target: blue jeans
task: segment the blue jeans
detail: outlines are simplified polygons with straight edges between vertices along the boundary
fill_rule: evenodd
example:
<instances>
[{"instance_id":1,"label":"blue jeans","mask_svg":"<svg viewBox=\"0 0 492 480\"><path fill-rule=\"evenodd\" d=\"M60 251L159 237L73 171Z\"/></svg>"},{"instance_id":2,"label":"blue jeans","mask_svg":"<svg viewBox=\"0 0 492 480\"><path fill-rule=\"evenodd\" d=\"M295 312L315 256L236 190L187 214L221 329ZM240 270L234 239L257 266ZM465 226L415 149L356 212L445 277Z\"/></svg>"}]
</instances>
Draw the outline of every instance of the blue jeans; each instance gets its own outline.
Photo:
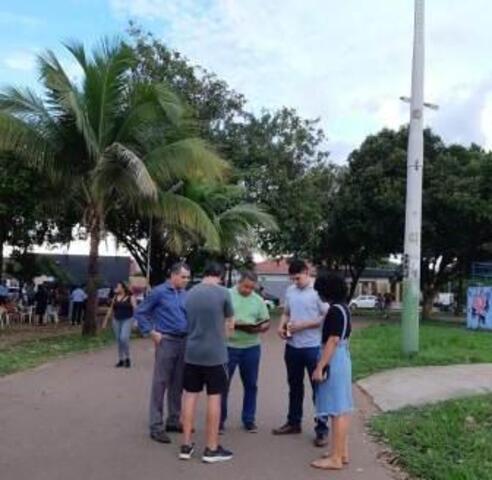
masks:
<instances>
[{"instance_id":1,"label":"blue jeans","mask_svg":"<svg viewBox=\"0 0 492 480\"><path fill-rule=\"evenodd\" d=\"M113 319L113 330L118 346L118 352L119 360L125 360L130 358L130 353L129 348L133 319L129 318L130 319L120 320Z\"/></svg>"},{"instance_id":2,"label":"blue jeans","mask_svg":"<svg viewBox=\"0 0 492 480\"><path fill-rule=\"evenodd\" d=\"M286 344L285 354L284 358L286 363L289 391L289 408L287 421L289 425L296 426L300 426L302 422L303 412L304 390L304 382L305 372L307 371L311 383L313 394L313 402L316 394L316 386L312 381L312 374L317 365L320 353L320 347L306 348L295 348ZM326 436L328 433L327 418L316 418L315 432L319 436Z\"/></svg>"},{"instance_id":3,"label":"blue jeans","mask_svg":"<svg viewBox=\"0 0 492 480\"><path fill-rule=\"evenodd\" d=\"M255 424L257 393L258 389L257 385L259 372L259 367L261 355L261 347L258 345L253 347L243 348L228 348L229 360L228 366L229 380L229 387L236 369L238 367L244 390L242 414L242 421L245 426ZM227 392L222 397L221 424L222 426L227 419L228 388Z\"/></svg>"}]
</instances>

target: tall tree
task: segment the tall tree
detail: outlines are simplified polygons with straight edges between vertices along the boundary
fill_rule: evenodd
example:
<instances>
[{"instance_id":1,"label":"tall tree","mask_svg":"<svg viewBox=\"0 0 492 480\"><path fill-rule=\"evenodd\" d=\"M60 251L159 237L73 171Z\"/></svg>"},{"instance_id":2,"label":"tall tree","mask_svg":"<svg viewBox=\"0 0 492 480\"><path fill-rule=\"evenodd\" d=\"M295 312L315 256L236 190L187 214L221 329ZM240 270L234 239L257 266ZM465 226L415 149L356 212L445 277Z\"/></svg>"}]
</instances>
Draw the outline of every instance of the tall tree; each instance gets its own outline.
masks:
<instances>
[{"instance_id":1,"label":"tall tree","mask_svg":"<svg viewBox=\"0 0 492 480\"><path fill-rule=\"evenodd\" d=\"M265 112L260 116L247 115L244 120L230 126L225 135L224 150L226 155L237 169L237 176L246 189L250 201L258 203L274 216L278 224L278 230L261 232L259 236L261 248L271 256L292 255L306 256L312 258L318 242L316 232L320 231L326 216L326 209L335 187L336 168L327 162L328 154L323 148L325 138L316 120L304 120L294 110L285 108L275 112Z\"/></svg>"},{"instance_id":2,"label":"tall tree","mask_svg":"<svg viewBox=\"0 0 492 480\"><path fill-rule=\"evenodd\" d=\"M317 120L304 120L292 109L284 108L274 112L264 111L257 116L246 111L244 96L234 91L221 79L199 66L193 65L178 52L172 50L150 34L145 34L133 24L130 33L139 62L134 74L137 78L155 81L166 80L192 106L204 137L214 142L221 154L230 161L235 170L232 181L246 188L247 202L257 204L276 218L279 229L258 231L259 246L269 255L288 255L292 254L312 256L317 239L311 232L319 229L325 216L323 210L334 185L334 167L327 164L328 153L324 149L325 139Z\"/></svg>"},{"instance_id":3,"label":"tall tree","mask_svg":"<svg viewBox=\"0 0 492 480\"><path fill-rule=\"evenodd\" d=\"M490 159L479 147L446 146L438 136L426 129L424 137L425 164L424 175L422 247L422 290L424 302L424 315L429 317L434 296L447 282L468 271L470 262L481 257L484 245L492 236L490 225L490 187L482 180ZM402 253L403 241L405 198L407 129L403 128L397 131L384 130L377 134L369 136L358 149L351 154L348 167L343 177L331 211L325 236L324 249L320 255L348 266L352 274L354 289L359 277L370 261L386 255Z\"/></svg>"},{"instance_id":4,"label":"tall tree","mask_svg":"<svg viewBox=\"0 0 492 480\"><path fill-rule=\"evenodd\" d=\"M81 67L83 74L81 81L72 81L55 55L49 51L38 58L40 77L45 95L40 96L28 89L7 88L0 96L0 149L12 152L53 175L63 178L67 194L77 201L81 222L88 231L90 242L87 314L82 333L95 334L96 322L99 244L104 233L106 217L111 208L121 204L138 207L145 200L159 206L165 192L160 192L153 177L165 178L169 181L187 175L193 178L206 171L219 175L225 165L198 139L178 139L168 142L172 135L168 136L165 144L154 143L155 132L170 128L179 121L182 105L165 85L131 81L130 73L136 62L133 50L123 42L105 40L89 56L80 43L67 44L67 48ZM204 150L208 152L204 155L198 154Z\"/></svg>"}]
</instances>

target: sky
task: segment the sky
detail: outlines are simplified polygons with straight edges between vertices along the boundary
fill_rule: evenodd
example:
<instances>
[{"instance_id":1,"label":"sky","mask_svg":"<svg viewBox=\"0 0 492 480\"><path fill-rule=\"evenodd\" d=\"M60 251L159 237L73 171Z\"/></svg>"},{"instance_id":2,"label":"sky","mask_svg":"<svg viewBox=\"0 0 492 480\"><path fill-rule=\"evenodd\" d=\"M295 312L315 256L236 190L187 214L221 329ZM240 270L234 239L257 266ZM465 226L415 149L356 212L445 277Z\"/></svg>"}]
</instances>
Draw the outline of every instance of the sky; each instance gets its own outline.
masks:
<instances>
[{"instance_id":1,"label":"sky","mask_svg":"<svg viewBox=\"0 0 492 480\"><path fill-rule=\"evenodd\" d=\"M328 139L327 147L334 162L343 163L352 149L356 148L367 135L385 127L397 127L408 121L408 105L399 101L399 97L410 93L413 15L413 0L77 0L0 0L0 84L37 85L35 55L50 47L64 60L71 75L79 74L73 61L64 53L62 42L76 37L90 47L103 36L124 35L130 18L193 61L216 73L232 87L246 96L251 110L258 112L263 108L273 109L285 106L296 108L302 116L319 119ZM448 142L477 143L492 150L492 62L490 58L492 7L490 0L433 0L427 2L426 29L426 100L439 105L441 110L426 112L426 123Z\"/></svg>"}]
</instances>

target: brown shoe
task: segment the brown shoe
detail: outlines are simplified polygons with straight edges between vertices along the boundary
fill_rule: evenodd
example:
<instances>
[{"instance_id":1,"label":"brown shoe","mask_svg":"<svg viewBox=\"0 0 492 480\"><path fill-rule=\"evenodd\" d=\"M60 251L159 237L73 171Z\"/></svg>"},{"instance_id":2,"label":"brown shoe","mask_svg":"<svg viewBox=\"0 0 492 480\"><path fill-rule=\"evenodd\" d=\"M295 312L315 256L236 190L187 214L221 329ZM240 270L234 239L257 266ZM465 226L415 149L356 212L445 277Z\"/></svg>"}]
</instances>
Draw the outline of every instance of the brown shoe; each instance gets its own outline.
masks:
<instances>
[{"instance_id":1,"label":"brown shoe","mask_svg":"<svg viewBox=\"0 0 492 480\"><path fill-rule=\"evenodd\" d=\"M279 428L275 429L272 430L272 434L277 436L282 435L301 434L302 430L300 425L291 425L287 423Z\"/></svg>"}]
</instances>

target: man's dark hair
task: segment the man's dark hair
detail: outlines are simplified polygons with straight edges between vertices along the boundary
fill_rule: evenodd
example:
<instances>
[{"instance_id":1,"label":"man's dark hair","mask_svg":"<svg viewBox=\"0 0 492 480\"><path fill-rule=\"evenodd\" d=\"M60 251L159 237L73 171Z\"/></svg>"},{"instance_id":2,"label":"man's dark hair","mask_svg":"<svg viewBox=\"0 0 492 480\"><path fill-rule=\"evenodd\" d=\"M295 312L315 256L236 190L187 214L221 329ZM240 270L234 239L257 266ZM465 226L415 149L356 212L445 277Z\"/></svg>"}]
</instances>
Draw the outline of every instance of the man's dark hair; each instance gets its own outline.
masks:
<instances>
[{"instance_id":1,"label":"man's dark hair","mask_svg":"<svg viewBox=\"0 0 492 480\"><path fill-rule=\"evenodd\" d=\"M322 300L332 303L345 303L347 300L347 295L348 291L346 281L340 276L329 273L322 273L315 279L314 287Z\"/></svg>"},{"instance_id":2,"label":"man's dark hair","mask_svg":"<svg viewBox=\"0 0 492 480\"><path fill-rule=\"evenodd\" d=\"M183 262L175 262L171 267L169 271L171 275L180 273L182 269L183 269L189 272L191 271L190 268L187 263Z\"/></svg>"},{"instance_id":3,"label":"man's dark hair","mask_svg":"<svg viewBox=\"0 0 492 480\"><path fill-rule=\"evenodd\" d=\"M221 278L222 277L224 273L224 269L223 265L217 262L213 261L208 261L205 265L204 271L203 274L204 277L217 277Z\"/></svg>"},{"instance_id":4,"label":"man's dark hair","mask_svg":"<svg viewBox=\"0 0 492 480\"><path fill-rule=\"evenodd\" d=\"M299 259L295 259L290 262L288 271L290 276L291 275L296 275L302 273L303 273L309 270L307 263L303 260Z\"/></svg>"},{"instance_id":5,"label":"man's dark hair","mask_svg":"<svg viewBox=\"0 0 492 480\"><path fill-rule=\"evenodd\" d=\"M259 282L258 281L258 276L255 272L248 270L246 270L241 272L239 282L241 282L245 280L249 280L255 283Z\"/></svg>"}]
</instances>

